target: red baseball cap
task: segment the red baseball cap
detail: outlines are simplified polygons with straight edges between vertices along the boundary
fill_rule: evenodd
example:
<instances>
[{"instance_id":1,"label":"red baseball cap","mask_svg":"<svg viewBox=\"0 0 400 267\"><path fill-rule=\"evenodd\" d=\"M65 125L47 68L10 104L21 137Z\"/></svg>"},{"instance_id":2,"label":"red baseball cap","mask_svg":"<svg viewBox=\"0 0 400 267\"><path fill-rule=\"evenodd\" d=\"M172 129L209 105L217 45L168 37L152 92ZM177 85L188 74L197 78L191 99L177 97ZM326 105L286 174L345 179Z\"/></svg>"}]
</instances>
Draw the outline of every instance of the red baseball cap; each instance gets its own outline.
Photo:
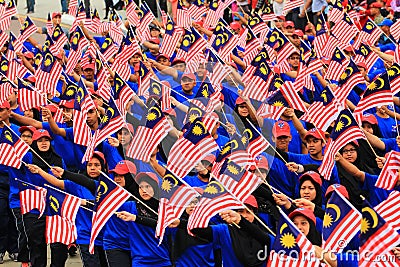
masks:
<instances>
[{"instance_id":1,"label":"red baseball cap","mask_svg":"<svg viewBox=\"0 0 400 267\"><path fill-rule=\"evenodd\" d=\"M367 122L371 124L372 125L378 125L378 122L375 116L372 114L371 114L368 113L363 115L361 121L363 122Z\"/></svg>"},{"instance_id":2,"label":"red baseball cap","mask_svg":"<svg viewBox=\"0 0 400 267\"><path fill-rule=\"evenodd\" d=\"M306 33L309 29L310 30L314 29L314 26L310 24L309 24L305 26L305 31Z\"/></svg>"},{"instance_id":3,"label":"red baseball cap","mask_svg":"<svg viewBox=\"0 0 400 267\"><path fill-rule=\"evenodd\" d=\"M19 132L22 133L25 131L29 131L33 134L37 129L33 126L22 126L19 128Z\"/></svg>"},{"instance_id":4,"label":"red baseball cap","mask_svg":"<svg viewBox=\"0 0 400 267\"><path fill-rule=\"evenodd\" d=\"M106 161L105 157L103 153L99 151L94 151L93 154L92 159L93 157L97 157L100 158L105 164L106 162Z\"/></svg>"},{"instance_id":5,"label":"red baseball cap","mask_svg":"<svg viewBox=\"0 0 400 267\"><path fill-rule=\"evenodd\" d=\"M261 155L257 158L256 159L256 165L258 169L262 169L269 170L269 165L268 161L266 157Z\"/></svg>"},{"instance_id":6,"label":"red baseball cap","mask_svg":"<svg viewBox=\"0 0 400 267\"><path fill-rule=\"evenodd\" d=\"M248 205L254 208L258 208L258 204L256 198L252 195L250 195L244 202L245 205Z\"/></svg>"},{"instance_id":7,"label":"red baseball cap","mask_svg":"<svg viewBox=\"0 0 400 267\"><path fill-rule=\"evenodd\" d=\"M45 108L49 109L52 114L56 113L58 108L57 107L55 104L48 104L50 105L46 105Z\"/></svg>"},{"instance_id":8,"label":"red baseball cap","mask_svg":"<svg viewBox=\"0 0 400 267\"><path fill-rule=\"evenodd\" d=\"M159 184L159 180L156 174L152 172L140 172L140 174L139 172L135 178L136 183L139 184L143 179L148 178L153 181L157 183L155 184Z\"/></svg>"},{"instance_id":9,"label":"red baseball cap","mask_svg":"<svg viewBox=\"0 0 400 267\"><path fill-rule=\"evenodd\" d=\"M344 50L344 51L348 52L352 52L353 50L353 49L352 45L349 45L345 47Z\"/></svg>"},{"instance_id":10,"label":"red baseball cap","mask_svg":"<svg viewBox=\"0 0 400 267\"><path fill-rule=\"evenodd\" d=\"M90 63L86 64L83 68L83 70L89 69L93 69L94 71L95 67L95 64L93 63Z\"/></svg>"},{"instance_id":11,"label":"red baseball cap","mask_svg":"<svg viewBox=\"0 0 400 267\"><path fill-rule=\"evenodd\" d=\"M367 65L363 62L359 62L355 65L358 67L361 67L365 69L366 70L368 70Z\"/></svg>"},{"instance_id":12,"label":"red baseball cap","mask_svg":"<svg viewBox=\"0 0 400 267\"><path fill-rule=\"evenodd\" d=\"M299 29L295 30L293 33L293 35L296 35L300 37L303 37L304 35L303 31Z\"/></svg>"},{"instance_id":13,"label":"red baseball cap","mask_svg":"<svg viewBox=\"0 0 400 267\"><path fill-rule=\"evenodd\" d=\"M153 37L148 40L151 44L152 43L159 45L160 43L160 39L156 37Z\"/></svg>"},{"instance_id":14,"label":"red baseball cap","mask_svg":"<svg viewBox=\"0 0 400 267\"><path fill-rule=\"evenodd\" d=\"M374 2L370 4L369 7L370 8L379 8L383 7L383 4L380 2Z\"/></svg>"},{"instance_id":15,"label":"red baseball cap","mask_svg":"<svg viewBox=\"0 0 400 267\"><path fill-rule=\"evenodd\" d=\"M25 80L31 83L35 83L36 81L36 77L32 75L28 76L28 77L23 80Z\"/></svg>"},{"instance_id":16,"label":"red baseball cap","mask_svg":"<svg viewBox=\"0 0 400 267\"><path fill-rule=\"evenodd\" d=\"M288 28L286 27L290 26L294 28L295 26L293 21L285 21L283 26L285 27L283 28Z\"/></svg>"},{"instance_id":17,"label":"red baseball cap","mask_svg":"<svg viewBox=\"0 0 400 267\"><path fill-rule=\"evenodd\" d=\"M126 160L122 160L117 163L114 169L110 170L109 173L115 173L120 175L124 175L130 173L136 175L137 171L135 164L133 162Z\"/></svg>"},{"instance_id":18,"label":"red baseball cap","mask_svg":"<svg viewBox=\"0 0 400 267\"><path fill-rule=\"evenodd\" d=\"M241 28L241 26L238 22L234 21L235 22L230 23L230 27L234 30L236 30Z\"/></svg>"},{"instance_id":19,"label":"red baseball cap","mask_svg":"<svg viewBox=\"0 0 400 267\"><path fill-rule=\"evenodd\" d=\"M28 58L33 59L35 57L33 53L29 51L28 51L24 53L25 58Z\"/></svg>"},{"instance_id":20,"label":"red baseball cap","mask_svg":"<svg viewBox=\"0 0 400 267\"><path fill-rule=\"evenodd\" d=\"M10 109L10 105L8 101L6 100L2 101L4 102L0 102L0 108L2 108L5 109L3 108Z\"/></svg>"},{"instance_id":21,"label":"red baseball cap","mask_svg":"<svg viewBox=\"0 0 400 267\"><path fill-rule=\"evenodd\" d=\"M273 136L277 138L277 137L284 136L291 136L290 128L289 124L285 121L280 121L282 120L275 122L274 127L273 125L272 132Z\"/></svg>"},{"instance_id":22,"label":"red baseball cap","mask_svg":"<svg viewBox=\"0 0 400 267\"><path fill-rule=\"evenodd\" d=\"M309 219L314 222L315 225L316 223L316 218L312 210L305 208L298 208L289 214L288 216L292 221L296 216L301 215Z\"/></svg>"},{"instance_id":23,"label":"red baseball cap","mask_svg":"<svg viewBox=\"0 0 400 267\"><path fill-rule=\"evenodd\" d=\"M320 174L316 173L318 172L312 171L308 171L306 172L299 177L299 180L301 180L305 178L305 177L309 177L315 182L321 186L322 186L322 180Z\"/></svg>"},{"instance_id":24,"label":"red baseball cap","mask_svg":"<svg viewBox=\"0 0 400 267\"><path fill-rule=\"evenodd\" d=\"M74 99L69 99L71 100L68 100L59 105L60 108L63 107L71 109L74 108Z\"/></svg>"},{"instance_id":25,"label":"red baseball cap","mask_svg":"<svg viewBox=\"0 0 400 267\"><path fill-rule=\"evenodd\" d=\"M212 154L207 155L204 159L201 160L206 161L207 161L212 164L213 163L215 162L216 158L216 156Z\"/></svg>"},{"instance_id":26,"label":"red baseball cap","mask_svg":"<svg viewBox=\"0 0 400 267\"><path fill-rule=\"evenodd\" d=\"M277 19L285 21L286 20L285 16L281 15L276 17Z\"/></svg>"},{"instance_id":27,"label":"red baseball cap","mask_svg":"<svg viewBox=\"0 0 400 267\"><path fill-rule=\"evenodd\" d=\"M160 54L156 57L156 61L157 61L161 58L167 58L165 59L170 60L170 57L164 54Z\"/></svg>"},{"instance_id":28,"label":"red baseball cap","mask_svg":"<svg viewBox=\"0 0 400 267\"><path fill-rule=\"evenodd\" d=\"M43 137L46 137L50 139L51 141L52 139L48 131L44 129L37 129L33 134L32 140L35 141Z\"/></svg>"},{"instance_id":29,"label":"red baseball cap","mask_svg":"<svg viewBox=\"0 0 400 267\"><path fill-rule=\"evenodd\" d=\"M244 99L240 97L239 96L236 100L235 105L239 105L245 103Z\"/></svg>"},{"instance_id":30,"label":"red baseball cap","mask_svg":"<svg viewBox=\"0 0 400 267\"><path fill-rule=\"evenodd\" d=\"M325 192L325 197L336 189L339 192L345 197L348 199L349 199L349 195L347 190L343 185L337 184L332 184L334 185L330 185L327 189L326 194Z\"/></svg>"},{"instance_id":31,"label":"red baseball cap","mask_svg":"<svg viewBox=\"0 0 400 267\"><path fill-rule=\"evenodd\" d=\"M171 64L171 66L173 66L180 63L186 63L185 59L179 58L175 58Z\"/></svg>"},{"instance_id":32,"label":"red baseball cap","mask_svg":"<svg viewBox=\"0 0 400 267\"><path fill-rule=\"evenodd\" d=\"M63 15L59 12L53 12L52 14L52 18L54 18L58 16L62 17L61 16Z\"/></svg>"},{"instance_id":33,"label":"red baseball cap","mask_svg":"<svg viewBox=\"0 0 400 267\"><path fill-rule=\"evenodd\" d=\"M132 124L131 123L127 123L121 128L125 128L126 129L133 134L134 133L134 129Z\"/></svg>"},{"instance_id":34,"label":"red baseball cap","mask_svg":"<svg viewBox=\"0 0 400 267\"><path fill-rule=\"evenodd\" d=\"M186 77L187 78L188 78L194 81L196 80L196 78L195 74L191 73L186 73L182 75L181 80Z\"/></svg>"},{"instance_id":35,"label":"red baseball cap","mask_svg":"<svg viewBox=\"0 0 400 267\"><path fill-rule=\"evenodd\" d=\"M167 114L167 115L176 117L176 113L174 109L172 108L170 108L165 110L164 109L163 113Z\"/></svg>"},{"instance_id":36,"label":"red baseball cap","mask_svg":"<svg viewBox=\"0 0 400 267\"><path fill-rule=\"evenodd\" d=\"M325 132L319 129L315 128L311 129L306 133L306 134L304 138L307 139L307 137L313 137L317 139L325 139Z\"/></svg>"}]
</instances>

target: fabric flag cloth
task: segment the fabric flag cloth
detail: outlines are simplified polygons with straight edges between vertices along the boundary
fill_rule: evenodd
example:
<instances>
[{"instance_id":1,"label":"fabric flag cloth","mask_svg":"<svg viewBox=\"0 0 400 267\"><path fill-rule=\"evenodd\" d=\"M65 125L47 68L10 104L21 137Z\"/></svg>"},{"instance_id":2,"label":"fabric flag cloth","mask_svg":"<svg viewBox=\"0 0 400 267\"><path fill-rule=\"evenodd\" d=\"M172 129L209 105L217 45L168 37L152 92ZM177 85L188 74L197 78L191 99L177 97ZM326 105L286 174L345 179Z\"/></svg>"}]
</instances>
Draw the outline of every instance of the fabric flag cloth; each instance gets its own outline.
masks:
<instances>
[{"instance_id":1,"label":"fabric flag cloth","mask_svg":"<svg viewBox=\"0 0 400 267\"><path fill-rule=\"evenodd\" d=\"M41 106L45 106L47 103L46 95L44 95L38 92L35 88L31 86L31 84L17 77L18 81L18 85L19 91L18 96L18 102L22 111L30 110L30 109L39 107Z\"/></svg>"},{"instance_id":2,"label":"fabric flag cloth","mask_svg":"<svg viewBox=\"0 0 400 267\"><path fill-rule=\"evenodd\" d=\"M253 193L262 182L262 180L256 175L248 171L243 167L240 166L233 161L226 158L222 165L218 175L216 178L224 187L228 191L240 201L243 202Z\"/></svg>"},{"instance_id":3,"label":"fabric flag cloth","mask_svg":"<svg viewBox=\"0 0 400 267\"><path fill-rule=\"evenodd\" d=\"M88 145L85 153L82 159L82 163L91 159L93 155L95 149L99 144L105 140L110 136L122 128L126 124L118 109L113 98L111 98L108 103L108 105L97 129L94 133L93 136Z\"/></svg>"},{"instance_id":4,"label":"fabric flag cloth","mask_svg":"<svg viewBox=\"0 0 400 267\"><path fill-rule=\"evenodd\" d=\"M80 207L81 199L72 195L68 194L49 188L47 189L46 200L47 205L46 208L46 243L49 244L59 242L68 245L72 243L76 240L77 236L77 230L75 225L75 221L77 213Z\"/></svg>"},{"instance_id":5,"label":"fabric flag cloth","mask_svg":"<svg viewBox=\"0 0 400 267\"><path fill-rule=\"evenodd\" d=\"M36 82L35 84L38 91L42 93L49 93L55 96L57 86L56 86L61 74L63 68L58 62L54 55L50 51L46 51L48 52L43 53L43 57L40 66L37 70L35 74L36 78Z\"/></svg>"},{"instance_id":6,"label":"fabric flag cloth","mask_svg":"<svg viewBox=\"0 0 400 267\"><path fill-rule=\"evenodd\" d=\"M160 82L154 79L150 79L149 97L155 97L157 101L160 101L161 109L163 111L167 110L171 108L171 102L170 98L171 92L171 86L168 81L162 81Z\"/></svg>"},{"instance_id":7,"label":"fabric flag cloth","mask_svg":"<svg viewBox=\"0 0 400 267\"><path fill-rule=\"evenodd\" d=\"M175 174L180 178L185 177L200 160L206 155L210 154L218 149L218 145L210 134L207 130L204 124L200 118L196 118L185 133L180 137L172 147L170 151L167 164L169 170Z\"/></svg>"},{"instance_id":8,"label":"fabric flag cloth","mask_svg":"<svg viewBox=\"0 0 400 267\"><path fill-rule=\"evenodd\" d=\"M94 252L94 242L100 232L109 219L111 218L118 209L121 206L129 199L130 193L123 188L107 177L102 173L99 177L97 188L96 190L94 208L93 207L94 213L92 219L92 228L89 247L89 251L92 255Z\"/></svg>"},{"instance_id":9,"label":"fabric flag cloth","mask_svg":"<svg viewBox=\"0 0 400 267\"><path fill-rule=\"evenodd\" d=\"M107 101L109 100L111 96L111 91L110 93L111 87L111 83L110 85L109 79L110 75L108 70L104 65L102 60L99 54L101 52L97 51L96 50L95 68L95 72L96 78L98 85L98 89L95 94L97 94L105 100Z\"/></svg>"},{"instance_id":10,"label":"fabric flag cloth","mask_svg":"<svg viewBox=\"0 0 400 267\"><path fill-rule=\"evenodd\" d=\"M31 211L32 210L37 209L40 213L38 218L40 218L44 213L46 209L46 196L47 190L44 188L36 186L31 185L23 182L19 180L17 180L19 188L19 193L21 209L21 213L22 215L27 213Z\"/></svg>"},{"instance_id":11,"label":"fabric flag cloth","mask_svg":"<svg viewBox=\"0 0 400 267\"><path fill-rule=\"evenodd\" d=\"M29 150L30 148L25 142L21 140L17 134L8 127L4 127L4 128L0 136L0 164L12 167L17 168L17 169L21 167L22 159Z\"/></svg>"},{"instance_id":12,"label":"fabric flag cloth","mask_svg":"<svg viewBox=\"0 0 400 267\"><path fill-rule=\"evenodd\" d=\"M212 84L221 84L222 82L230 71L228 67L219 56L210 50L209 49L208 57L208 61L206 65L206 68L209 73L209 80L210 80Z\"/></svg>"},{"instance_id":13,"label":"fabric flag cloth","mask_svg":"<svg viewBox=\"0 0 400 267\"><path fill-rule=\"evenodd\" d=\"M273 106L280 106L291 107L291 108L305 112L307 111L307 109L304 103L298 94L295 90L293 83L289 81L285 81L274 94L270 96L266 99L266 103L267 103Z\"/></svg>"},{"instance_id":14,"label":"fabric flag cloth","mask_svg":"<svg viewBox=\"0 0 400 267\"><path fill-rule=\"evenodd\" d=\"M178 43L182 35L180 32L175 29L175 26L173 20L168 16L165 32L162 43L159 50L160 54L166 55L169 57L171 57L175 51L177 43Z\"/></svg>"},{"instance_id":15,"label":"fabric flag cloth","mask_svg":"<svg viewBox=\"0 0 400 267\"><path fill-rule=\"evenodd\" d=\"M361 63L359 62L365 63L367 67L367 71L371 70L376 62L379 58L379 57L376 52L373 51L367 44L363 43L362 43L359 48L355 51L356 55L353 60L357 63Z\"/></svg>"},{"instance_id":16,"label":"fabric flag cloth","mask_svg":"<svg viewBox=\"0 0 400 267\"><path fill-rule=\"evenodd\" d=\"M156 237L160 238L159 244L161 244L165 233L165 229L175 220L180 218L185 209L190 203L198 194L193 188L184 183L170 172L167 170L163 178L160 189L160 196L158 212L158 218L156 230Z\"/></svg>"},{"instance_id":17,"label":"fabric flag cloth","mask_svg":"<svg viewBox=\"0 0 400 267\"><path fill-rule=\"evenodd\" d=\"M398 152L391 150L388 155L387 159L383 167L375 184L376 187L388 190L393 190L397 183L399 179L400 158L400 152Z\"/></svg>"},{"instance_id":18,"label":"fabric flag cloth","mask_svg":"<svg viewBox=\"0 0 400 267\"><path fill-rule=\"evenodd\" d=\"M384 34L380 27L375 24L375 22L368 17L367 21L364 25L360 33L353 46L354 47L358 49L362 41L372 45L376 43L382 34Z\"/></svg>"},{"instance_id":19,"label":"fabric flag cloth","mask_svg":"<svg viewBox=\"0 0 400 267\"><path fill-rule=\"evenodd\" d=\"M100 47L100 55L104 57L103 61L107 61L115 55L118 51L118 47L108 33Z\"/></svg>"},{"instance_id":20,"label":"fabric flag cloth","mask_svg":"<svg viewBox=\"0 0 400 267\"><path fill-rule=\"evenodd\" d=\"M365 135L354 118L351 111L347 109L343 109L340 113L333 127L333 129L330 135L330 139L326 147L325 152L322 163L318 170L325 180L330 180L331 173L335 164L334 158L336 154L343 147L350 142L354 141L358 139L366 139Z\"/></svg>"},{"instance_id":21,"label":"fabric flag cloth","mask_svg":"<svg viewBox=\"0 0 400 267\"><path fill-rule=\"evenodd\" d=\"M326 79L337 81L338 81L341 75L344 71L348 65L349 61L346 56L339 48L335 48L334 52L333 53L332 58L330 62L329 67L324 77Z\"/></svg>"},{"instance_id":22,"label":"fabric flag cloth","mask_svg":"<svg viewBox=\"0 0 400 267\"><path fill-rule=\"evenodd\" d=\"M400 196L400 192L398 191L393 191L389 194L388 198L379 204L374 208L379 215L387 222L392 226L394 230L399 231L400 229L400 213L398 209L399 205Z\"/></svg>"},{"instance_id":23,"label":"fabric flag cloth","mask_svg":"<svg viewBox=\"0 0 400 267\"><path fill-rule=\"evenodd\" d=\"M140 19L136 11L138 8L136 4L133 0L127 0L126 3L126 13L127 19L132 26L136 26L140 23Z\"/></svg>"},{"instance_id":24,"label":"fabric flag cloth","mask_svg":"<svg viewBox=\"0 0 400 267\"><path fill-rule=\"evenodd\" d=\"M338 82L339 87L335 92L338 101L343 104L345 103L348 96L356 85L360 84L364 84L365 80L355 62L351 59L348 65L345 69L343 73L342 73Z\"/></svg>"},{"instance_id":25,"label":"fabric flag cloth","mask_svg":"<svg viewBox=\"0 0 400 267\"><path fill-rule=\"evenodd\" d=\"M195 228L206 228L211 218L220 212L225 210L232 209L239 209L244 208L244 204L240 202L228 192L222 184L212 177L204 190L199 203L195 207L189 219L187 227L190 234L191 230Z\"/></svg>"},{"instance_id":26,"label":"fabric flag cloth","mask_svg":"<svg viewBox=\"0 0 400 267\"><path fill-rule=\"evenodd\" d=\"M322 234L323 240L323 249L329 250L333 252L338 253L342 252L344 248L342 242L343 240L348 244L352 239L359 231L361 220L361 213L341 194L335 189L330 198L327 204L324 217L323 224Z\"/></svg>"},{"instance_id":27,"label":"fabric flag cloth","mask_svg":"<svg viewBox=\"0 0 400 267\"><path fill-rule=\"evenodd\" d=\"M278 222L276 235L274 243L272 245L267 265L269 267L281 266L281 267L304 266L314 267L320 266L320 262L315 256L315 250L311 242L307 238L294 224L283 211L279 209L281 215Z\"/></svg>"},{"instance_id":28,"label":"fabric flag cloth","mask_svg":"<svg viewBox=\"0 0 400 267\"><path fill-rule=\"evenodd\" d=\"M118 109L122 114L123 117L125 117L126 104L132 99L134 95L134 91L131 88L118 73L115 73L114 80L114 86L111 87L111 94L112 98L110 100L114 99Z\"/></svg>"},{"instance_id":29,"label":"fabric flag cloth","mask_svg":"<svg viewBox=\"0 0 400 267\"><path fill-rule=\"evenodd\" d=\"M139 126L137 128L134 136L133 137L127 152L127 156L136 159L141 160L145 162L149 162L151 155L155 150L159 143L166 137L168 133L172 128L167 119L163 113L161 109L155 101L152 106L147 110L147 113L143 116Z\"/></svg>"},{"instance_id":30,"label":"fabric flag cloth","mask_svg":"<svg viewBox=\"0 0 400 267\"><path fill-rule=\"evenodd\" d=\"M27 16L20 30L20 35L18 38L19 41L23 43L25 40L29 38L32 34L36 32L38 28L37 27L31 19Z\"/></svg>"},{"instance_id":31,"label":"fabric flag cloth","mask_svg":"<svg viewBox=\"0 0 400 267\"><path fill-rule=\"evenodd\" d=\"M253 124L248 121L244 121L244 125L246 129L243 131L242 138L246 138L246 140L248 144L246 149L250 156L250 157L254 159L271 146L269 142L260 132Z\"/></svg>"},{"instance_id":32,"label":"fabric flag cloth","mask_svg":"<svg viewBox=\"0 0 400 267\"><path fill-rule=\"evenodd\" d=\"M92 137L92 133L90 128L86 122L87 118L87 114L91 109L96 109L95 105L88 92L86 87L81 79L77 84L71 84L67 90L75 90L75 95L74 93L75 98L73 114L74 120L73 119L74 139L74 143L85 146L87 146Z\"/></svg>"},{"instance_id":33,"label":"fabric flag cloth","mask_svg":"<svg viewBox=\"0 0 400 267\"><path fill-rule=\"evenodd\" d=\"M65 71L67 74L71 74L82 55L83 50L89 45L89 42L82 31L80 27L81 26L77 26L71 38L71 47Z\"/></svg>"},{"instance_id":34,"label":"fabric flag cloth","mask_svg":"<svg viewBox=\"0 0 400 267\"><path fill-rule=\"evenodd\" d=\"M400 64L396 63L393 63L392 65L387 71L389 79L390 87L391 90L393 95L397 95L400 91Z\"/></svg>"},{"instance_id":35,"label":"fabric flag cloth","mask_svg":"<svg viewBox=\"0 0 400 267\"><path fill-rule=\"evenodd\" d=\"M68 14L74 17L76 17L77 13L78 5L78 0L71 0L69 1L68 10Z\"/></svg>"},{"instance_id":36,"label":"fabric flag cloth","mask_svg":"<svg viewBox=\"0 0 400 267\"><path fill-rule=\"evenodd\" d=\"M67 41L68 43L68 39L66 35L63 31L60 25L56 25L53 31L53 32L52 36L51 36L54 43L54 48L56 52L59 52L62 48Z\"/></svg>"},{"instance_id":37,"label":"fabric flag cloth","mask_svg":"<svg viewBox=\"0 0 400 267\"><path fill-rule=\"evenodd\" d=\"M361 256L359 260L359 266L364 267L371 266L371 261L382 259L380 256L386 254L400 242L400 236L397 231L392 228L389 223L384 220L371 206L367 200L363 200L362 217L361 225L360 244L360 249L359 251Z\"/></svg>"}]
</instances>

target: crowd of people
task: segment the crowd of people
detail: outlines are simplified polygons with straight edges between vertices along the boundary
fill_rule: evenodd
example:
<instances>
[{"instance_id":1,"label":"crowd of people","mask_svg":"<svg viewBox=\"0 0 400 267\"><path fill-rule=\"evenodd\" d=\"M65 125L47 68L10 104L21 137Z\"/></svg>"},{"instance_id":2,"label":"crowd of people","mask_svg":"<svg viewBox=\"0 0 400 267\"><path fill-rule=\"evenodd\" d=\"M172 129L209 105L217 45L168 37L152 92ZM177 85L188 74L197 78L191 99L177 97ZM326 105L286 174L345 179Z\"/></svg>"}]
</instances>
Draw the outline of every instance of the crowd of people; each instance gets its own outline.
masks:
<instances>
[{"instance_id":1,"label":"crowd of people","mask_svg":"<svg viewBox=\"0 0 400 267\"><path fill-rule=\"evenodd\" d=\"M400 151L400 140L397 122L400 102L397 95L393 96L393 105L378 105L365 110L360 120L360 127L367 138L346 143L335 157L335 165L330 177L323 177L319 170L334 122L324 131L300 117L305 113L287 106L277 119L273 114L262 114L259 109L270 94L262 101L250 98L246 90L249 84L242 81L243 74L250 66L244 58L246 51L238 44L231 52L225 66L228 70L220 84L213 84L218 98L214 109L208 116L216 117L218 122L208 131L220 149L204 156L182 180L200 193L186 208L182 216L169 226L162 242L155 238L155 233L162 180L167 171L170 150L197 116L207 116L202 112L192 113L193 102L201 93L203 83L208 82L211 75L205 48L200 51L199 61L194 68L187 65L187 59L176 56L183 39L177 43L176 52L171 56L160 53L160 49L165 43L166 25L156 18L149 26L150 38L140 42L140 50L129 56L129 78L126 82L135 95L124 104L124 126L96 147L90 160L81 162L87 147L74 143L74 133L78 130L74 122L75 99L63 100L68 83L83 82L96 107L87 111L86 124L93 133L98 129L107 108L108 99L102 98L95 59L84 53L70 74L59 78L54 95L47 95L49 104L22 111L18 87L11 91L0 101L0 135L5 136L5 131L14 131L31 149L23 158L20 169L0 164L0 265L7 253L11 260L21 262L22 267L39 267L47 265L46 216L39 217L37 209L21 215L20 185L16 178L37 186L51 185L65 192L86 200L85 209L79 209L76 219L77 240L72 244L50 243L51 267L65 266L68 255L75 256L77 249L85 267L174 266L266 266L277 229L282 210L313 245L318 258L331 266L358 266L358 259L339 256L347 251L359 250L360 236L356 235L347 245L343 252L338 254L323 250L322 232L326 206L334 190L339 192L360 212L365 198L374 207L388 198L390 192L399 190L400 179L396 180L394 190L385 190L375 186L390 151ZM187 230L188 221L211 177L214 165L236 133L243 133L251 124L273 145L248 162L241 165L265 181L244 201L242 209L224 210L214 216L207 227ZM326 19L328 30L334 26L329 20L329 10L339 4L323 1L304 1L304 5L282 14L286 1L239 1L231 3L222 16L232 34L242 39L248 31L248 22L256 11L261 13L271 7L276 17L264 24L271 29L277 29L288 39L295 49L285 60L287 68L274 67L276 55L270 55L268 62L274 73L269 91L274 92L286 81L295 82L298 76L302 58L301 46L304 42L313 49L321 16ZM356 27L361 30L367 19L373 20L383 32L377 42L369 45L370 51L379 57L371 67L360 60L356 64L364 80L356 85L345 100L344 108L354 111L368 86L394 64L398 47L397 41L390 32L399 15L398 1L385 1L363 2L342 1L341 5L357 11ZM172 129L154 151L149 151L150 161L146 162L127 156L137 129L142 126L149 107L155 102L161 105L160 97L152 93L141 95L141 63L149 70L152 79L160 81L171 89L169 99L172 107L162 110ZM101 173L106 173L132 195L107 222L96 239L94 254L89 252L92 223L92 204L95 199ZM327 87L334 93L340 88L340 82L324 79L326 72L332 62L331 55L323 55L321 68L311 73L313 88L305 87L296 92L307 109ZM35 60L44 47L30 36L24 43L23 51L16 53L18 61L28 70L21 79L34 88L37 80L35 73L40 67ZM99 50L109 37L108 32L93 34L80 23L86 39ZM193 21L192 26L207 41L214 38L214 26L204 27L204 20ZM58 64L66 66L69 58L71 46L67 44L55 54ZM348 60L355 59L357 48L353 39L342 50ZM399 266L400 248L393 244L394 248L390 250L396 261L386 266ZM109 88L114 86L115 71L107 67ZM52 15L53 27L61 24L61 13L55 11ZM170 15L176 21L176 2L171 1ZM7 57L9 45L8 40L1 49L2 56ZM47 34L49 27L38 28L37 33ZM19 83L2 78L1 84ZM109 66L113 65L116 52L108 61ZM268 40L260 40L259 52ZM63 118L55 118L61 109ZM63 28L64 33L70 36L69 29ZM186 8L195 4L185 1ZM260 257L260 251L265 251L266 257ZM267 36L260 33L255 38ZM124 25L130 28L128 19ZM155 7L154 13L161 11Z\"/></svg>"}]
</instances>

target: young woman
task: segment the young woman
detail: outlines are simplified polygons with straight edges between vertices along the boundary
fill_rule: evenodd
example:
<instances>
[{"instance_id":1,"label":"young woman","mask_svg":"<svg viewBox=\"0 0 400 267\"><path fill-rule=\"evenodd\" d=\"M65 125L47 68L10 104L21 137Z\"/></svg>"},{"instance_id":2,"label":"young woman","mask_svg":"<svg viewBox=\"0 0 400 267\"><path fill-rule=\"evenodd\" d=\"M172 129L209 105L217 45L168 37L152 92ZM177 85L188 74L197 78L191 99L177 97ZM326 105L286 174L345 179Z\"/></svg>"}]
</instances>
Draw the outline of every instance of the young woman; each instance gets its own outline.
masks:
<instances>
[{"instance_id":1,"label":"young woman","mask_svg":"<svg viewBox=\"0 0 400 267\"><path fill-rule=\"evenodd\" d=\"M313 245L316 245L321 246L322 244L322 239L321 235L316 229L316 218L312 210L305 208L299 208L291 212L288 217L293 221L293 222L296 226L307 238Z\"/></svg>"},{"instance_id":2,"label":"young woman","mask_svg":"<svg viewBox=\"0 0 400 267\"><path fill-rule=\"evenodd\" d=\"M93 181L98 179L100 175L100 171L107 172L107 167L103 153L96 151L86 165L86 170L85 174L80 174L74 173L64 170L66 168L53 167L52 171L55 176L52 175L48 171L44 171L41 165L27 165L28 169L33 173L38 174L51 184L69 193L86 200L93 202L95 198L94 193L85 187L71 181L89 179ZM76 219L76 225L78 236L76 242L79 248L81 258L84 266L103 267L108 267L103 249L103 233L101 232L95 241L95 247L94 254L89 254L89 246L92 224L92 212L85 209L79 209ZM61 177L63 180L58 179L54 176Z\"/></svg>"}]
</instances>

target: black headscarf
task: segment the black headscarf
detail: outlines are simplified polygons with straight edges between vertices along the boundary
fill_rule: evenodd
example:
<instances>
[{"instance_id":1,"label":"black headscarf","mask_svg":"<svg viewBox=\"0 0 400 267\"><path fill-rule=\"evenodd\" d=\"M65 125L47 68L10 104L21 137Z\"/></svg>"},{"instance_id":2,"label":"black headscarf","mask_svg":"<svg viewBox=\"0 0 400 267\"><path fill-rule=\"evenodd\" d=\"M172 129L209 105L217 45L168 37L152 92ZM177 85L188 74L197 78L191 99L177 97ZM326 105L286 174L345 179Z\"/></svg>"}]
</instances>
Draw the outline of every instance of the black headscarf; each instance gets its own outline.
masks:
<instances>
[{"instance_id":1,"label":"black headscarf","mask_svg":"<svg viewBox=\"0 0 400 267\"><path fill-rule=\"evenodd\" d=\"M137 195L141 201L153 210L157 212L158 211L159 201L159 187L158 183L148 176L144 176L137 181L137 186L143 181L147 182L151 187L152 187L154 192L154 196L148 200L144 200L140 195L139 190L139 186L138 186ZM137 202L137 207L138 215L144 216L147 217L152 217L156 218L156 215L146 207L146 206L139 202Z\"/></svg>"},{"instance_id":2,"label":"black headscarf","mask_svg":"<svg viewBox=\"0 0 400 267\"><path fill-rule=\"evenodd\" d=\"M314 185L316 192L316 196L314 200L311 200L313 201L311 202L320 207L322 207L322 192L321 185L320 185L314 181L311 177L307 175L303 175L300 180L299 183L300 188L305 181L309 180Z\"/></svg>"},{"instance_id":3,"label":"black headscarf","mask_svg":"<svg viewBox=\"0 0 400 267\"><path fill-rule=\"evenodd\" d=\"M314 245L321 246L322 244L322 238L321 234L317 231L315 223L309 218L303 215L300 215L300 214L293 217L292 220L297 216L302 216L306 218L309 224L309 231L307 235L306 236L309 241Z\"/></svg>"},{"instance_id":4,"label":"black headscarf","mask_svg":"<svg viewBox=\"0 0 400 267\"><path fill-rule=\"evenodd\" d=\"M47 163L51 166L63 167L63 161L60 155L57 154L51 144L48 151L40 151L37 144L37 140L34 140L31 145L32 149L37 153L33 153L32 164L36 165L42 169L45 170L49 170L49 166L45 163Z\"/></svg>"}]
</instances>

